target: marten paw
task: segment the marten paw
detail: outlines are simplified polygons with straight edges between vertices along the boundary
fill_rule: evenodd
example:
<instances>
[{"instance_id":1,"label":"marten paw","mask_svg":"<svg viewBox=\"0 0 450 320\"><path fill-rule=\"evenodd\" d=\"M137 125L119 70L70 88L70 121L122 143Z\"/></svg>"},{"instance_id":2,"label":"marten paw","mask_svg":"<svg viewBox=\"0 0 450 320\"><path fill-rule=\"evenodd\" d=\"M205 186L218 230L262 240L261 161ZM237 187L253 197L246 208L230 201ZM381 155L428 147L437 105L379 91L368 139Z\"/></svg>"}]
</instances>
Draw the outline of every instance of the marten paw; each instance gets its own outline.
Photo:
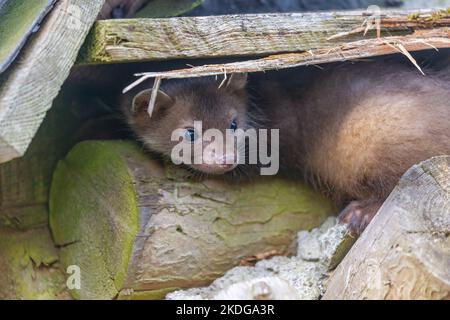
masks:
<instances>
[{"instance_id":1,"label":"marten paw","mask_svg":"<svg viewBox=\"0 0 450 320\"><path fill-rule=\"evenodd\" d=\"M339 222L344 224L348 224L348 230L350 235L354 236L358 236L364 231L367 226L371 221L376 214L383 203L383 201L371 199L367 199L369 200L354 201L348 204L346 208L340 213L339 218Z\"/></svg>"}]
</instances>

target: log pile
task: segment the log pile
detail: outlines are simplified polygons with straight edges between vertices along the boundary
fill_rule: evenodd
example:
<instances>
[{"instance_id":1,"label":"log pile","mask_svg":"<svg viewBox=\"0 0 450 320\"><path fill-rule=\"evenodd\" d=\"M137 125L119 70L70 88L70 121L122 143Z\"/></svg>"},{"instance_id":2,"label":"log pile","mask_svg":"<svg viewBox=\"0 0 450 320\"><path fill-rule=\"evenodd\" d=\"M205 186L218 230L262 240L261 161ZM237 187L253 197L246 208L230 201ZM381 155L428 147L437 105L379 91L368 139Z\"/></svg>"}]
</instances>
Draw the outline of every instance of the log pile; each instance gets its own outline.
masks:
<instances>
[{"instance_id":1,"label":"log pile","mask_svg":"<svg viewBox=\"0 0 450 320\"><path fill-rule=\"evenodd\" d=\"M141 73L139 82L152 78L165 79L227 74L235 72L255 72L371 57L400 52L415 62L409 51L450 48L450 12L446 10L394 11L382 12L379 25L371 12L240 15L225 17L119 20L98 22L92 30L79 55L79 50L104 1L60 0L44 21L41 29L23 49L19 61L2 74L0 86L0 164L0 181L0 298L26 299L45 298L57 299L69 297L65 283L66 271L72 266L80 267L82 286L69 292L76 298L126 299L159 298L174 290L206 285L242 261L250 261L255 257L295 253L296 231L318 226L325 218L337 211L329 202L303 185L279 180L258 180L251 184L239 185L214 181L193 181L185 178L185 172L157 163L131 142L87 142L79 145L61 161L51 181L56 164L83 135L78 136L80 126L97 116L90 103L80 104L85 92L73 95L59 92L78 54L78 65L171 60L176 59L230 58L247 61L203 65L174 71ZM370 226L328 280L325 299L449 299L449 198L449 157L440 157L418 165L408 172ZM179 1L185 10L200 1ZM152 5L166 4L166 1L153 0ZM274 281L275 286L285 287L285 283ZM51 210L49 230L48 201ZM157 13L161 18L170 14ZM37 5L53 1L40 1Z\"/></svg>"}]
</instances>

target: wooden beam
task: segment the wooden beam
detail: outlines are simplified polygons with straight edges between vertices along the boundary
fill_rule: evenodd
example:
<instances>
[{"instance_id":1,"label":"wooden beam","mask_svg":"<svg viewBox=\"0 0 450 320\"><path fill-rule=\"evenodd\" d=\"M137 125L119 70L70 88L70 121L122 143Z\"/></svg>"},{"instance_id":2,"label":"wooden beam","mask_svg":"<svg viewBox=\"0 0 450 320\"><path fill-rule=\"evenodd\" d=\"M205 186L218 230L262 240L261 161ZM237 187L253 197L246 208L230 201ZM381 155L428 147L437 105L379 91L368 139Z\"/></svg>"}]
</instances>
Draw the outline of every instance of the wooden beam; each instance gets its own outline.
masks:
<instances>
[{"instance_id":1,"label":"wooden beam","mask_svg":"<svg viewBox=\"0 0 450 320\"><path fill-rule=\"evenodd\" d=\"M86 0L61 0L47 17L40 30L29 43L20 57L20 63L16 63L1 79L0 96L0 163L22 156L26 150L45 116L46 111L51 107L53 101L67 77L85 37L95 20L103 4L103 0L90 1Z\"/></svg>"},{"instance_id":2,"label":"wooden beam","mask_svg":"<svg viewBox=\"0 0 450 320\"><path fill-rule=\"evenodd\" d=\"M450 156L434 158L415 166L405 175L363 234L358 240L330 278L324 299L450 299L450 244L449 240L450 224Z\"/></svg>"},{"instance_id":3,"label":"wooden beam","mask_svg":"<svg viewBox=\"0 0 450 320\"><path fill-rule=\"evenodd\" d=\"M404 54L409 51L419 51L433 48L437 49L442 48L450 48L450 29L446 28L440 29L417 31L410 35L402 36L387 37L382 39L370 39L357 41L325 49L311 50L307 52L297 53L290 53L274 55L258 59L221 64L209 64L182 69L159 72L146 72L135 74L140 78L124 89L124 93L150 78L170 79L179 78L186 78L219 75L225 75L234 73L257 72L290 68L309 65L317 65L327 63L361 59L397 53Z\"/></svg>"},{"instance_id":4,"label":"wooden beam","mask_svg":"<svg viewBox=\"0 0 450 320\"><path fill-rule=\"evenodd\" d=\"M353 41L367 39L363 34L365 30L364 23L372 25L376 18L364 11L336 12L239 15L204 17L186 17L166 19L137 19L98 21L83 47L79 63L86 64L113 63L152 60L162 60L188 58L192 59L202 58L264 55L287 52L295 52L332 47ZM382 36L406 35L413 33L416 29L444 27L450 26L450 14L446 11L424 10L419 12L415 11L391 11L382 13L381 18ZM338 34L342 36L332 38Z\"/></svg>"}]
</instances>

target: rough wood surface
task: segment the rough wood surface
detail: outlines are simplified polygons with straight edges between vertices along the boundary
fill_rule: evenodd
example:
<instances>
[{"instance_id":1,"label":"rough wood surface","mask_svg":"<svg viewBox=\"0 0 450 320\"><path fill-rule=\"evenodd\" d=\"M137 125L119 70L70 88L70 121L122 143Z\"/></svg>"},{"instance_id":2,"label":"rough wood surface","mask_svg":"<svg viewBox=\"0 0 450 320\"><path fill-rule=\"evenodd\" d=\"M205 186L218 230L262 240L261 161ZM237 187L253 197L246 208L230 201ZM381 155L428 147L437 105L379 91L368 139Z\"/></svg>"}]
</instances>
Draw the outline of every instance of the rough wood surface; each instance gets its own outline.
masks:
<instances>
[{"instance_id":1,"label":"rough wood surface","mask_svg":"<svg viewBox=\"0 0 450 320\"><path fill-rule=\"evenodd\" d=\"M308 65L318 65L326 63L361 59L397 53L408 55L410 51L415 51L426 50L432 48L450 48L450 29L446 28L432 30L418 31L411 35L400 37L386 37L381 40L377 39L361 40L338 46L333 48L314 50L302 53L292 53L273 55L259 59L221 64L210 64L182 69L160 72L145 72L136 74L139 78L123 90L126 92L150 78L157 78L165 79L199 77L205 76L220 75L226 76L233 73L258 72L273 70L278 70Z\"/></svg>"},{"instance_id":2,"label":"rough wood surface","mask_svg":"<svg viewBox=\"0 0 450 320\"><path fill-rule=\"evenodd\" d=\"M292 252L296 231L315 227L336 210L326 199L300 184L273 179L256 180L250 184L230 184L214 180L196 182L182 178L184 172L172 167L162 168L160 164L150 159L132 142L111 141L107 142L85 142L78 145L59 164L53 179L50 202L50 223L55 241L61 248L61 261L64 267L77 264L81 269L81 290L71 291L75 298L127 299L162 298L166 293L176 289L206 285L240 262L243 258L274 250L281 253Z\"/></svg>"},{"instance_id":3,"label":"rough wood surface","mask_svg":"<svg viewBox=\"0 0 450 320\"><path fill-rule=\"evenodd\" d=\"M450 299L450 155L432 159L415 166L405 175L372 222L355 244L330 279L324 299Z\"/></svg>"},{"instance_id":4,"label":"rough wood surface","mask_svg":"<svg viewBox=\"0 0 450 320\"><path fill-rule=\"evenodd\" d=\"M327 48L354 41L364 39L365 22L373 23L375 17L365 12L337 12L237 15L206 17L187 17L164 19L115 20L97 22L84 47L79 63L112 63L151 60L165 60L169 59L226 57L264 55L287 52L296 52ZM402 12L384 12L381 17L382 36L410 35L415 29L446 27L450 26L450 20L446 10L439 14L433 14L437 10L425 10L414 14L410 11ZM329 39L337 34L344 36Z\"/></svg>"},{"instance_id":5,"label":"rough wood surface","mask_svg":"<svg viewBox=\"0 0 450 320\"><path fill-rule=\"evenodd\" d=\"M58 253L56 248L54 247L48 227L44 226L27 230L20 230L9 227L4 227L0 226L0 299L34 300L41 299L67 299L71 297L65 290L65 280L64 273L60 272L55 266L58 260Z\"/></svg>"},{"instance_id":6,"label":"rough wood surface","mask_svg":"<svg viewBox=\"0 0 450 320\"><path fill-rule=\"evenodd\" d=\"M85 37L97 16L103 4L103 0L90 1L84 0L61 0L47 17L40 30L27 45L20 57L20 62L11 67L7 74L2 75L0 90L0 163L22 156L25 152L63 83L67 77Z\"/></svg>"}]
</instances>

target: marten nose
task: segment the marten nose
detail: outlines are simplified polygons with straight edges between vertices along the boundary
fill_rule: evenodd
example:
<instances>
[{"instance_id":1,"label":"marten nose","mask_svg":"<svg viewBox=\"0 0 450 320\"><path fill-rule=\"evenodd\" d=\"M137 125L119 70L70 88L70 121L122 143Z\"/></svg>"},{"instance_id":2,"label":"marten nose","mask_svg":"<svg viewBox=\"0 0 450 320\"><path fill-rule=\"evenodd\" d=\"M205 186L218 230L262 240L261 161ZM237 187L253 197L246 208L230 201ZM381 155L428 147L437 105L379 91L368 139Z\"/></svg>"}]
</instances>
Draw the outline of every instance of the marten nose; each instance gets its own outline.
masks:
<instances>
[{"instance_id":1,"label":"marten nose","mask_svg":"<svg viewBox=\"0 0 450 320\"><path fill-rule=\"evenodd\" d=\"M233 168L235 165L235 156L233 155L223 155L218 158L216 162L219 166L225 169Z\"/></svg>"}]
</instances>

